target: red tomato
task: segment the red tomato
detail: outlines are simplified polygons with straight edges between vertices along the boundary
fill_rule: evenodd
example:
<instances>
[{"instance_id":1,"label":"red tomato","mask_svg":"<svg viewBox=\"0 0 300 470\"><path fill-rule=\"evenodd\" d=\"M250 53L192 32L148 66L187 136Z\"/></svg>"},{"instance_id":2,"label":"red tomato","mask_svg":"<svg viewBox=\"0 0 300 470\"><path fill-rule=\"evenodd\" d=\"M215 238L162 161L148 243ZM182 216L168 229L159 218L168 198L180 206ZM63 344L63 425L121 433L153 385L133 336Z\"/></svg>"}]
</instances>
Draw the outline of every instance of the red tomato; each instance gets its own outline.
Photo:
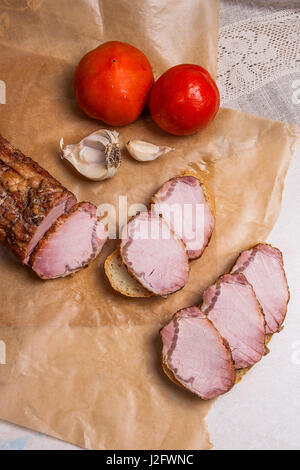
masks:
<instances>
[{"instance_id":1,"label":"red tomato","mask_svg":"<svg viewBox=\"0 0 300 470\"><path fill-rule=\"evenodd\" d=\"M83 57L76 70L74 83L77 100L81 109L92 118L99 119L112 126L122 126L133 122L139 117L147 101L148 96L154 81L151 65L145 55L138 49L128 44L116 41L112 41L103 44Z\"/></svg>"},{"instance_id":2,"label":"red tomato","mask_svg":"<svg viewBox=\"0 0 300 470\"><path fill-rule=\"evenodd\" d=\"M152 117L159 127L168 132L175 135L188 135L193 134L206 126L215 118L220 106L220 95L216 84L208 72L203 68L197 65L183 64L171 68L160 77L153 87L150 97L150 110Z\"/></svg>"}]
</instances>

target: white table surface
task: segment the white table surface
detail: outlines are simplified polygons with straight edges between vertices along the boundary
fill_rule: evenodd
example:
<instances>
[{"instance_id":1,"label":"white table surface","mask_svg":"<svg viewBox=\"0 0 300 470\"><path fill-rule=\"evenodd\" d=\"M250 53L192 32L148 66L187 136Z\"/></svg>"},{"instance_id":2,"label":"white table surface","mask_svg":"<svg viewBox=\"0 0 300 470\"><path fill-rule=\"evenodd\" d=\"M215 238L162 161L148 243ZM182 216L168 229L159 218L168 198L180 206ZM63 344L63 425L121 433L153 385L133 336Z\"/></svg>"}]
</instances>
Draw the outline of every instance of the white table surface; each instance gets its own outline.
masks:
<instances>
[{"instance_id":1,"label":"white table surface","mask_svg":"<svg viewBox=\"0 0 300 470\"><path fill-rule=\"evenodd\" d=\"M300 148L289 169L283 199L283 204L280 217L268 240L283 251L285 264L291 296L284 328L281 333L273 337L269 346L271 353L252 369L244 378L229 394L222 397L215 402L207 418L211 439L217 449L251 450L255 449L276 450L287 449L300 450L300 296L300 256L299 251L300 229L300 195L299 191L300 173Z\"/></svg>"}]
</instances>

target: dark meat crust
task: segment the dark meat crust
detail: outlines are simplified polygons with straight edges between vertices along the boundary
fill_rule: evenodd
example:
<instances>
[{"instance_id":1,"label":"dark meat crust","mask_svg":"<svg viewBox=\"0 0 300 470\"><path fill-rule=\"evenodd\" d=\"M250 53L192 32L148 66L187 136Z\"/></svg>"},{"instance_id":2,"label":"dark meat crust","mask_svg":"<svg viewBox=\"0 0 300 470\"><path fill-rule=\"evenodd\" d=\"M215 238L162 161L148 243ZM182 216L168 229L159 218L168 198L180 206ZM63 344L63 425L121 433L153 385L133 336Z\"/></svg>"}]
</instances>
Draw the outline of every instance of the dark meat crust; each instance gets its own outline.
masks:
<instances>
[{"instance_id":1,"label":"dark meat crust","mask_svg":"<svg viewBox=\"0 0 300 470\"><path fill-rule=\"evenodd\" d=\"M76 200L75 196L64 187L46 171L30 158L24 155L0 135L0 243L7 245L23 262L27 254L28 246L37 229L44 219L55 206L60 202L64 200L72 199Z\"/></svg>"}]
</instances>

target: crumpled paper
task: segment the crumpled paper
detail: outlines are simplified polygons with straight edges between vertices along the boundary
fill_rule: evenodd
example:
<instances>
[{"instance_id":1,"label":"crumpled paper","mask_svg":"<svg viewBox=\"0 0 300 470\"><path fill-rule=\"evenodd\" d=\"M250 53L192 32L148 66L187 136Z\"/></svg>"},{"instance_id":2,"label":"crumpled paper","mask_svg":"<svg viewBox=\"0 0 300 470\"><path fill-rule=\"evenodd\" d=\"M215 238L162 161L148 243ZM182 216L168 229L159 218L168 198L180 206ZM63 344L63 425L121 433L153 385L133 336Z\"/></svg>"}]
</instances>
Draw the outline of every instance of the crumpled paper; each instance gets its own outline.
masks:
<instances>
[{"instance_id":1,"label":"crumpled paper","mask_svg":"<svg viewBox=\"0 0 300 470\"><path fill-rule=\"evenodd\" d=\"M94 265L71 278L44 282L23 266L4 248L0 248L0 340L6 343L7 365L0 365L0 418L88 448L99 449L206 449L211 447L204 419L211 404L202 401L171 383L161 370L159 329L180 308L200 303L202 291L228 268L240 251L267 237L279 214L285 175L300 134L298 128L223 108L213 124L195 136L180 138L169 135L158 129L147 114L132 125L119 130L122 144L132 137L175 147L175 151L153 162L143 164L135 161L124 151L123 165L114 179L100 183L84 181L72 172L58 157L59 139L63 136L66 143L73 143L104 125L86 117L77 107L72 86L73 69L83 54L104 41L114 39L127 41L141 48L152 62L156 76L172 65L182 62L199 63L216 76L218 23L218 0L192 0L146 1L130 0L76 0L7 0L0 5L0 77L7 85L7 105L1 105L0 132L14 144L48 170L81 199L97 204L110 203L118 207L119 196L127 196L128 204L149 202L150 196L167 180L185 170L199 172L206 181L216 200L216 228L210 244L201 259L192 263L190 279L185 289L165 299L128 299L114 292L104 275L103 262L116 246L117 241L109 241Z\"/></svg>"}]
</instances>

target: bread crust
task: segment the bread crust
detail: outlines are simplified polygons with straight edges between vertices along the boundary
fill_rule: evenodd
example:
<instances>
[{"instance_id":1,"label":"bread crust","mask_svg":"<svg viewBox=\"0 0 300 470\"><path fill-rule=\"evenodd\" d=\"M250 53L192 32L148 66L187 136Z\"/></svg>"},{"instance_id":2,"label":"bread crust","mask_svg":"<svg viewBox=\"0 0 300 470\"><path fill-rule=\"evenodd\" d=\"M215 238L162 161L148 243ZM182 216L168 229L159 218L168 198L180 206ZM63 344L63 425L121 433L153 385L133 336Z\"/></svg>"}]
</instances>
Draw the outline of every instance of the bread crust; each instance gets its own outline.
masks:
<instances>
[{"instance_id":1,"label":"bread crust","mask_svg":"<svg viewBox=\"0 0 300 470\"><path fill-rule=\"evenodd\" d=\"M244 377L256 364L253 365L243 369L240 369L236 370L236 380L235 384L237 384L242 381L242 380ZM273 336L273 334L267 334L265 338L265 347L266 351L264 356L266 356L269 352L267 347Z\"/></svg>"},{"instance_id":2,"label":"bread crust","mask_svg":"<svg viewBox=\"0 0 300 470\"><path fill-rule=\"evenodd\" d=\"M265 245L277 250L280 252L282 260L282 264L281 268L284 274L286 280L289 296L288 302L290 299L290 290L287 281L286 274L284 268L284 264L282 252L277 248L268 243L264 242L257 242L247 249L242 251L238 256L235 261L232 265L225 273L226 274L230 273L235 265L238 258L244 251L250 250L254 248L258 245ZM173 373L168 367L164 360L163 353L161 353L162 366L165 373L169 378L173 382L177 385L184 389L188 390L177 380ZM256 364L242 369L238 369L235 371L236 375L235 385L242 381L244 377ZM275 333L271 334L265 334L265 357L269 353L268 346L272 338ZM262 308L257 298L258 303L260 307L261 314L264 316ZM227 341L223 339L225 343L229 348ZM255 294L255 292L251 283L249 283L253 290ZM287 314L287 310L288 303L287 301L286 312ZM194 393L189 390L193 395ZM199 307L201 311L201 306L199 306ZM280 333L280 330L276 333ZM197 394L194 395L198 396Z\"/></svg>"},{"instance_id":3,"label":"bread crust","mask_svg":"<svg viewBox=\"0 0 300 470\"><path fill-rule=\"evenodd\" d=\"M148 298L153 296L153 294L149 292L144 288L143 288L145 291L145 295L136 295L130 292L125 290L122 290L118 283L115 280L111 272L110 268L110 264L113 259L114 258L120 256L120 252L119 249L117 249L109 255L106 259L104 265L104 267L105 273L111 285L115 291L125 296L133 298ZM129 276L135 281L135 279L131 276L130 275L125 265L124 266L127 271ZM136 281L139 287L143 287L142 286Z\"/></svg>"},{"instance_id":4,"label":"bread crust","mask_svg":"<svg viewBox=\"0 0 300 470\"><path fill-rule=\"evenodd\" d=\"M290 299L290 291L287 280L286 275L284 268L284 264L283 255L281 251L277 248L270 244L265 242L257 242L251 246L247 249L242 251L237 257L235 261L231 266L225 273L230 273L235 265L238 258L244 251L248 251L254 248L258 245L264 245L269 246L274 249L280 252L282 260L282 264L281 268L283 272L284 276L286 280L288 291L289 296L286 308L285 319L287 314L287 309L288 303ZM236 370L236 384L240 382L244 377L255 365L242 369ZM283 327L276 333L270 334L265 334L265 349L266 351L264 357L269 353L268 346L274 334L279 334ZM264 316L263 310L257 298L258 303L259 303L262 314ZM253 286L249 283L254 291Z\"/></svg>"},{"instance_id":5,"label":"bread crust","mask_svg":"<svg viewBox=\"0 0 300 470\"><path fill-rule=\"evenodd\" d=\"M177 178L188 176L194 177L200 181L204 194L206 200L215 220L216 216L215 203L214 198L203 177L201 174L194 171L184 171L167 181L171 181ZM129 269L124 261L120 252L120 244L119 248L112 253L111 253L105 262L105 271L110 283L115 290L125 296L130 297L137 297L129 294L124 290L117 288L117 284L114 280L110 272L109 268L109 264L111 260L114 256L120 255L127 270L129 275L144 289L147 290L140 282L135 276L133 272ZM201 257L208 245L210 241L214 231L213 230L204 249L202 254L195 258L188 261L193 262ZM151 198L148 208L150 212L151 206L154 202L155 193ZM148 291L150 294L144 297L147 298L160 295L158 295ZM135 216L128 221L128 223L133 220ZM182 239L181 241L185 247L185 245ZM175 232L170 229L173 233Z\"/></svg>"},{"instance_id":6,"label":"bread crust","mask_svg":"<svg viewBox=\"0 0 300 470\"><path fill-rule=\"evenodd\" d=\"M120 249L120 255L125 266L130 276L139 284L152 295L149 296L158 297L162 297L161 295L154 293L150 291L146 288L143 285L135 275L132 270L128 267L126 262L124 260ZM187 262L189 263L188 255L187 254L185 245L183 241L184 240L178 239L178 241L183 245L186 256ZM168 295L171 295L182 290L185 286L181 287L183 288L179 288L177 291L171 292L173 293ZM128 222L128 224L138 216L136 215L131 218ZM175 232L169 227L171 233L175 235ZM160 215L159 217L168 225ZM189 273L190 271L190 265L189 267Z\"/></svg>"},{"instance_id":7,"label":"bread crust","mask_svg":"<svg viewBox=\"0 0 300 470\"><path fill-rule=\"evenodd\" d=\"M290 298L290 291L286 275L284 268L284 264L283 255L281 251L276 247L268 243L264 242L258 242L250 246L247 250L243 250L237 257L235 261L231 267L228 272L231 272L236 263L237 260L241 255L244 251L248 251L254 248L259 245L265 245L270 247L280 252L282 260L282 263L281 268L283 272L286 281L288 292L288 301L286 305L285 315L283 321L284 323L287 313L287 309ZM243 378L254 366L252 366L247 368L238 370L237 373L237 378L236 383L239 383ZM283 326L277 333L270 334L266 334L265 339L265 347L266 351L265 355L267 355L269 351L267 347L271 340L274 334L278 334L282 330ZM263 310L261 306L261 310L263 314Z\"/></svg>"}]
</instances>

